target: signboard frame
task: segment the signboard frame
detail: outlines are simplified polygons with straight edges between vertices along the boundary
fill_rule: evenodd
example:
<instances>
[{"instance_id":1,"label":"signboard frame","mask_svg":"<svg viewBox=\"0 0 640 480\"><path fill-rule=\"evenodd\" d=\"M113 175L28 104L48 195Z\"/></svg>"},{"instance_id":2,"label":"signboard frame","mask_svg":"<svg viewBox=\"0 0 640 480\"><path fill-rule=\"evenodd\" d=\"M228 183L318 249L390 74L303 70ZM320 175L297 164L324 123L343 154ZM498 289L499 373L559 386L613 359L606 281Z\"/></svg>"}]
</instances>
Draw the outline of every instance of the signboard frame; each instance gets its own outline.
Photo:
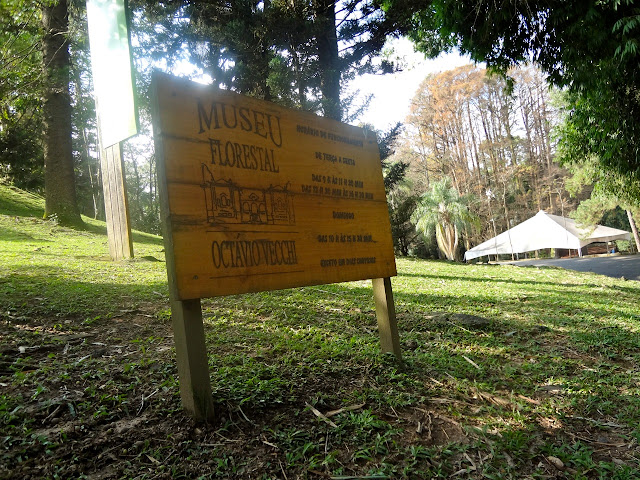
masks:
<instances>
[{"instance_id":1,"label":"signboard frame","mask_svg":"<svg viewBox=\"0 0 640 480\"><path fill-rule=\"evenodd\" d=\"M178 368L183 406L197 418L211 418L213 410L200 298L372 278L382 349L401 358L390 277L397 274L379 153L375 136L363 130L306 112L301 112L154 71L151 100L162 221Z\"/></svg>"}]
</instances>

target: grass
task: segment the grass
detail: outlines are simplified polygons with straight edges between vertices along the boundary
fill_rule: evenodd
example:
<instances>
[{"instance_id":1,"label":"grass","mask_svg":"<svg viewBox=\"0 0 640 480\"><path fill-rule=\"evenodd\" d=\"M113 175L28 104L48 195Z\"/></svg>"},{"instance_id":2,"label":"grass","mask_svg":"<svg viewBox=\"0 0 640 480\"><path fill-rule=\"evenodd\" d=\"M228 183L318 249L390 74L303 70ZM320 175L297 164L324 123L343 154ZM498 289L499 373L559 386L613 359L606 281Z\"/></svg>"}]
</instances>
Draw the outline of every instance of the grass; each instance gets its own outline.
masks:
<instances>
[{"instance_id":1,"label":"grass","mask_svg":"<svg viewBox=\"0 0 640 480\"><path fill-rule=\"evenodd\" d=\"M404 361L400 364L379 350L370 282L365 281L202 300L217 421L211 425L197 425L184 415L180 406L161 238L136 233L134 261L110 262L104 225L86 218L88 230L77 232L40 219L38 198L0 188L0 478L335 478L496 478L634 479L640 477L640 389L639 284L595 275L546 268L459 264L398 259L399 274L393 281ZM485 320L471 323L456 314L477 315ZM309 405L329 416L332 424L314 414Z\"/></svg>"}]
</instances>

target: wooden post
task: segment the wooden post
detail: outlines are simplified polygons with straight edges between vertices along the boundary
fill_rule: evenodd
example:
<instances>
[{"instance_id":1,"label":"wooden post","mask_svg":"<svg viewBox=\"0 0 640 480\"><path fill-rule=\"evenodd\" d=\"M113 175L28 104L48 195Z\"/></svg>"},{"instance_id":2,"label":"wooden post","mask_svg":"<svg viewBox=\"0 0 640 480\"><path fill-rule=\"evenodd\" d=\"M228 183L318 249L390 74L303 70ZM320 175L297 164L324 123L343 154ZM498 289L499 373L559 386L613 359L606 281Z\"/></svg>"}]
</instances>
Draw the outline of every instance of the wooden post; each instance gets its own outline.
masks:
<instances>
[{"instance_id":1,"label":"wooden post","mask_svg":"<svg viewBox=\"0 0 640 480\"><path fill-rule=\"evenodd\" d=\"M164 242L172 320L182 407L197 421L210 421L214 419L214 406L211 387L200 298L181 300L177 287L175 252L172 227L172 218L170 209L164 159L164 147L159 134L157 96L154 91L152 106L154 125L155 150L158 161L158 186L160 197L160 208Z\"/></svg>"},{"instance_id":2,"label":"wooden post","mask_svg":"<svg viewBox=\"0 0 640 480\"><path fill-rule=\"evenodd\" d=\"M377 318L382 350L394 354L398 360L402 360L397 324L394 301L391 283L391 279L388 277L372 279L373 289Z\"/></svg>"},{"instance_id":3,"label":"wooden post","mask_svg":"<svg viewBox=\"0 0 640 480\"><path fill-rule=\"evenodd\" d=\"M203 421L213 420L214 410L204 332L200 299L182 301L171 301L172 319L182 405L196 420Z\"/></svg>"},{"instance_id":4,"label":"wooden post","mask_svg":"<svg viewBox=\"0 0 640 480\"><path fill-rule=\"evenodd\" d=\"M105 211L110 257L115 261L133 257L134 255L125 179L120 142L104 149L100 152Z\"/></svg>"}]
</instances>

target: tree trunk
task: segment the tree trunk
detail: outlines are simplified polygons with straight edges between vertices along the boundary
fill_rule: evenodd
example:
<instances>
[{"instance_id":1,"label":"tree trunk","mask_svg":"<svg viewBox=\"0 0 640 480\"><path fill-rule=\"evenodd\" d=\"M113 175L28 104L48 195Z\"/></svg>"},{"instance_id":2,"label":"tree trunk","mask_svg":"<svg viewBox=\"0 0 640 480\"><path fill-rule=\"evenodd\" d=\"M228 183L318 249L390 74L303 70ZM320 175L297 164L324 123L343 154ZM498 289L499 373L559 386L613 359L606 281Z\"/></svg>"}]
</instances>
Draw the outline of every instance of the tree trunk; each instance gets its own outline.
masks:
<instances>
[{"instance_id":1,"label":"tree trunk","mask_svg":"<svg viewBox=\"0 0 640 480\"><path fill-rule=\"evenodd\" d=\"M634 238L636 245L636 251L640 253L640 236L635 222L631 211L630 210L626 210L627 215Z\"/></svg>"},{"instance_id":2,"label":"tree trunk","mask_svg":"<svg viewBox=\"0 0 640 480\"><path fill-rule=\"evenodd\" d=\"M306 110L306 84L304 78L300 61L299 53L297 52L293 40L289 44L296 82L296 87L298 99L299 107L302 111Z\"/></svg>"},{"instance_id":3,"label":"tree trunk","mask_svg":"<svg viewBox=\"0 0 640 480\"><path fill-rule=\"evenodd\" d=\"M319 0L316 5L316 37L321 80L322 101L324 116L337 120L341 120L342 116L342 112L340 100L340 78L341 74L339 62L337 34L336 29L335 0Z\"/></svg>"},{"instance_id":4,"label":"tree trunk","mask_svg":"<svg viewBox=\"0 0 640 480\"><path fill-rule=\"evenodd\" d=\"M80 226L82 222L77 205L72 144L71 100L69 88L70 72L70 60L67 39L68 21L67 0L61 0L52 7L47 1L42 8L42 14L44 30L42 45L44 68L46 77L43 108L44 127L45 195L45 218L56 217L61 224Z\"/></svg>"}]
</instances>

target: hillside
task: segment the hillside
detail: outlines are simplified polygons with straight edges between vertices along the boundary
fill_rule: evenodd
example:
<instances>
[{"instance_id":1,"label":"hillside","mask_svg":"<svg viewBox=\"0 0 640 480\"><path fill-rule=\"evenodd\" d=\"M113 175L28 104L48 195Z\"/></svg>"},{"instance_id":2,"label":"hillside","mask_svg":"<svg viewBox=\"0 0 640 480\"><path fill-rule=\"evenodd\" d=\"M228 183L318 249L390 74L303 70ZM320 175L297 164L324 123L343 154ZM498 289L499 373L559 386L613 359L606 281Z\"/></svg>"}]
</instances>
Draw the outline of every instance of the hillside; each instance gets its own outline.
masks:
<instances>
[{"instance_id":1,"label":"hillside","mask_svg":"<svg viewBox=\"0 0 640 480\"><path fill-rule=\"evenodd\" d=\"M38 217L42 218L44 213L44 198L12 186L0 183L0 214L8 215L34 217Z\"/></svg>"},{"instance_id":2,"label":"hillside","mask_svg":"<svg viewBox=\"0 0 640 480\"><path fill-rule=\"evenodd\" d=\"M86 218L87 231L70 230L41 219L41 200L0 185L0 478L147 478L328 479L524 478L631 479L640 477L640 315L640 283L563 270L487 265L469 265L401 259L393 282L404 360L401 364L380 352L370 282L366 281L202 300L217 421L210 425L198 425L181 412L161 238L135 233L135 260L110 262L104 224Z\"/></svg>"}]
</instances>

